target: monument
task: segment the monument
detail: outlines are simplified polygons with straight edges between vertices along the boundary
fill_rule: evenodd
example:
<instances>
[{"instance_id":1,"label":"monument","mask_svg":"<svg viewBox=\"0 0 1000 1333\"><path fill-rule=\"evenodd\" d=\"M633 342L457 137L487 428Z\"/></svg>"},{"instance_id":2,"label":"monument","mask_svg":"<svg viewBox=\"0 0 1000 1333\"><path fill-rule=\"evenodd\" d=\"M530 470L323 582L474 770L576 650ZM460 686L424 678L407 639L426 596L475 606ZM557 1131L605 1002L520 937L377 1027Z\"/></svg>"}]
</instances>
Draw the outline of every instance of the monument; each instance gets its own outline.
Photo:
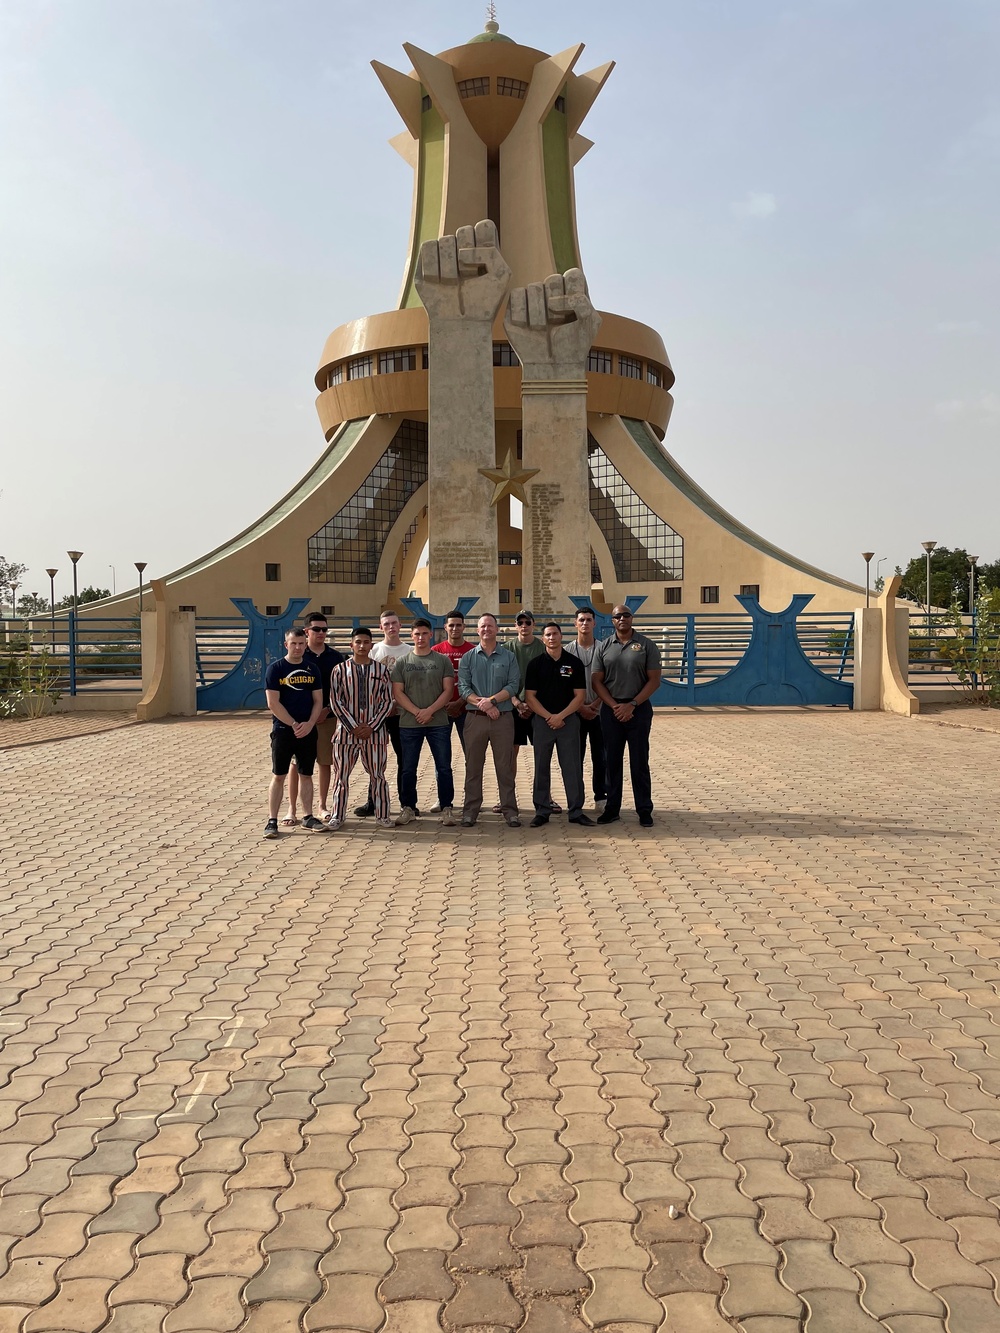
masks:
<instances>
[{"instance_id":1,"label":"monument","mask_svg":"<svg viewBox=\"0 0 1000 1333\"><path fill-rule=\"evenodd\" d=\"M604 607L629 595L645 597L645 611L741 610L737 596L757 596L768 606L786 606L794 594L811 593L816 611L853 610L860 589L779 549L726 513L681 469L662 445L671 415L674 375L662 339L653 328L593 306L577 236L574 172L592 145L580 128L613 69L611 63L578 73L582 44L553 55L512 41L491 20L482 34L436 56L408 44L409 72L372 63L405 128L391 143L414 172L410 235L397 309L343 323L328 338L315 379L326 450L300 483L239 536L161 582L169 609L232 616L232 598L247 598L266 616L280 616L292 598L308 598L309 608L368 620L416 589L439 616L464 596L479 609L511 614L523 604L539 615L569 612L575 595Z\"/></svg>"}]
</instances>

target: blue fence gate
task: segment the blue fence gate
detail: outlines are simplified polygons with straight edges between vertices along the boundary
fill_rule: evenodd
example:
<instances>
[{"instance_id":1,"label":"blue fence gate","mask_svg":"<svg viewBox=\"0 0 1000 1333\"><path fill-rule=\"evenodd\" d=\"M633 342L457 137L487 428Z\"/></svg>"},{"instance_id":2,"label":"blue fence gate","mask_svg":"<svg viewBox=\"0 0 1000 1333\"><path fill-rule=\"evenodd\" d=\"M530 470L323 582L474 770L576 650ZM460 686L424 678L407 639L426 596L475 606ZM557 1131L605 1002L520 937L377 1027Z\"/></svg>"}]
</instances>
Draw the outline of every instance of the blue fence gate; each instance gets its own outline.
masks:
<instances>
[{"instance_id":1,"label":"blue fence gate","mask_svg":"<svg viewBox=\"0 0 1000 1333\"><path fill-rule=\"evenodd\" d=\"M629 596L625 603L635 614L634 627L655 640L663 658L663 680L652 700L654 706L738 706L747 707L800 705L853 706L853 615L849 613L808 613L809 594L800 594L781 612L767 612L754 597L738 596L743 612L665 616L642 613L645 597ZM263 679L268 664L284 655L284 631L293 625L309 604L309 598L292 598L279 616L260 615L249 598L233 598L239 616L197 619L196 626L197 708L212 711L266 707ZM353 621L331 617L336 647L346 650ZM598 615L596 633L599 639L614 633L609 615ZM405 599L408 611L415 615L427 614L418 599ZM565 635L576 633L569 618L562 617ZM468 615L476 599L465 598L462 607ZM588 605L588 598L572 598L577 605ZM443 625L441 616L431 622Z\"/></svg>"}]
</instances>

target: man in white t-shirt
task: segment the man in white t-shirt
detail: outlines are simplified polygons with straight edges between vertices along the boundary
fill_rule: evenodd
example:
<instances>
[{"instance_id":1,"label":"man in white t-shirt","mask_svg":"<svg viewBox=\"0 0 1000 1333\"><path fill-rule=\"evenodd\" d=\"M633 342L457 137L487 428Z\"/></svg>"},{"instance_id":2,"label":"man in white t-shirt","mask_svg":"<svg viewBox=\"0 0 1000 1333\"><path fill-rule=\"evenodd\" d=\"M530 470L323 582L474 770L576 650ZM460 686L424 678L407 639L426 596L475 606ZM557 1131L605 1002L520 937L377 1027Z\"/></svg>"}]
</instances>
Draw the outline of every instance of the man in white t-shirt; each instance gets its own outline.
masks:
<instances>
[{"instance_id":1,"label":"man in white t-shirt","mask_svg":"<svg viewBox=\"0 0 1000 1333\"><path fill-rule=\"evenodd\" d=\"M386 610L380 614L380 626L383 636L383 640L371 649L370 660L383 662L390 674L398 659L408 654L412 649L412 644L405 644L400 637L401 624L397 613ZM393 712L383 725L396 758L397 769L396 778L397 798L402 806L401 774L402 770L402 757L400 737L400 718L398 706L394 706ZM373 794L370 789L368 799L365 804L356 808L354 813L359 817L368 817L374 815L375 809Z\"/></svg>"}]
</instances>

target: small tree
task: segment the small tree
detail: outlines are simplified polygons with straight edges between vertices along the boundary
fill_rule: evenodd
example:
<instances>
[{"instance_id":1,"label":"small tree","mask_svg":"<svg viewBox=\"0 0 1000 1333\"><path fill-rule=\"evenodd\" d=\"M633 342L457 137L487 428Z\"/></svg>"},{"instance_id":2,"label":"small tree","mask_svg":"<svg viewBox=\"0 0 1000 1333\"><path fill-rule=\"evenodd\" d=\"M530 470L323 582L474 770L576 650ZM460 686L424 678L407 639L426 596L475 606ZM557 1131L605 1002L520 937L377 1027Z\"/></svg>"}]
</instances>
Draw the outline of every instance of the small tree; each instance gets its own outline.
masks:
<instances>
[{"instance_id":1,"label":"small tree","mask_svg":"<svg viewBox=\"0 0 1000 1333\"><path fill-rule=\"evenodd\" d=\"M20 617L25 619L42 616L49 613L50 607L48 599L40 596L36 593L30 593L20 597L17 609Z\"/></svg>"},{"instance_id":2,"label":"small tree","mask_svg":"<svg viewBox=\"0 0 1000 1333\"><path fill-rule=\"evenodd\" d=\"M97 601L111 596L111 590L102 589L89 585L80 591L77 604L83 605ZM69 595L57 603L57 609L72 609L74 605L73 595Z\"/></svg>"},{"instance_id":3,"label":"small tree","mask_svg":"<svg viewBox=\"0 0 1000 1333\"><path fill-rule=\"evenodd\" d=\"M976 601L976 630L974 638L964 619L961 607L957 604L952 605L949 616L955 637L945 640L947 654L960 681L975 702L994 707L1000 707L1000 589L988 588L981 591Z\"/></svg>"}]
</instances>

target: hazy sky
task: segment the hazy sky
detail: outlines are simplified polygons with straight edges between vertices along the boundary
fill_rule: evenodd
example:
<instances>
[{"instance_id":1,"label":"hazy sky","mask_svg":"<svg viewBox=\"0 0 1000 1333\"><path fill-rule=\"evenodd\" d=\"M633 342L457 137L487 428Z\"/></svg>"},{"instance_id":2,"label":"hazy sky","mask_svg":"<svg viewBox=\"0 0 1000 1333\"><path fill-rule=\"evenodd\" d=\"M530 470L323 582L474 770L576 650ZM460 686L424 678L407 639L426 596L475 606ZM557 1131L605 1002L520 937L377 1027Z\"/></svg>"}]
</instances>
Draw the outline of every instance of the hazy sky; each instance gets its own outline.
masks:
<instances>
[{"instance_id":1,"label":"hazy sky","mask_svg":"<svg viewBox=\"0 0 1000 1333\"><path fill-rule=\"evenodd\" d=\"M583 129L597 144L576 171L583 264L597 305L657 327L678 375L667 446L681 465L727 509L770 540L838 574L863 579L862 548L904 564L925 538L1000 557L1000 8L994 0L699 0L695 3L501 0L500 26L518 41L554 52L584 40L583 69L613 58L619 63ZM47 591L44 566L58 565L57 594L70 589L68 547L83 549L82 582L130 587L137 558L161 575L236 534L296 481L324 447L311 381L327 332L346 320L395 307L407 244L411 177L387 142L402 126L367 62L373 58L407 69L402 41L440 52L482 29L483 4L266 0L4 0L0 10L0 432L0 553L30 564L25 590Z\"/></svg>"}]
</instances>

